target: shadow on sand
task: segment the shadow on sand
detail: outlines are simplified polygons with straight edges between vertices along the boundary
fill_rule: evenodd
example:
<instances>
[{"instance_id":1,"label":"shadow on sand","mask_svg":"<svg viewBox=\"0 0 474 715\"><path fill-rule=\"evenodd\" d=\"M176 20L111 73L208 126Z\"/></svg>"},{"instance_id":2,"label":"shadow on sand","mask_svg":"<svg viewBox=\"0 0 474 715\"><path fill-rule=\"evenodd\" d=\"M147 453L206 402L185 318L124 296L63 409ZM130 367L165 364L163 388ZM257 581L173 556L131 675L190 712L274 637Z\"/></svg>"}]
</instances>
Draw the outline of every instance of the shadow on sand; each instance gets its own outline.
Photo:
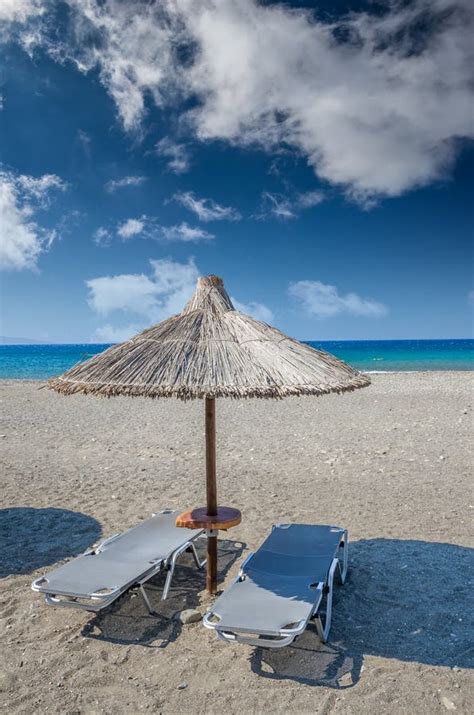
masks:
<instances>
[{"instance_id":1,"label":"shadow on sand","mask_svg":"<svg viewBox=\"0 0 474 715\"><path fill-rule=\"evenodd\" d=\"M16 574L27 574L39 568L53 564L65 558L78 555L101 536L101 526L93 517L81 513L58 508L44 508L16 507L0 510L0 577Z\"/></svg>"},{"instance_id":2,"label":"shadow on sand","mask_svg":"<svg viewBox=\"0 0 474 715\"><path fill-rule=\"evenodd\" d=\"M147 582L146 589L156 613L154 616L149 614L139 592L135 590L129 591L108 608L97 615L82 628L82 636L120 644L145 646L157 648L164 648L178 637L181 631L181 623L174 617L182 610L195 608L199 603L198 595L205 587L205 568L197 570L190 554L185 554L177 563L168 598L164 601L160 601L165 579L164 572ZM246 544L227 540L218 540L218 580L222 581L232 565L242 554ZM205 557L206 539L198 539L196 545L201 559Z\"/></svg>"},{"instance_id":3,"label":"shadow on sand","mask_svg":"<svg viewBox=\"0 0 474 715\"><path fill-rule=\"evenodd\" d=\"M365 654L438 666L474 668L474 653L470 639L473 625L470 604L472 596L472 574L474 550L451 544L411 540L369 539L350 544L350 566L345 586L336 586L334 593L332 626L329 644L323 645L319 640L313 625L289 647L280 650L254 649L250 658L252 670L263 677L280 680L286 679L314 686L319 685L341 689L354 686L359 680Z\"/></svg>"}]
</instances>

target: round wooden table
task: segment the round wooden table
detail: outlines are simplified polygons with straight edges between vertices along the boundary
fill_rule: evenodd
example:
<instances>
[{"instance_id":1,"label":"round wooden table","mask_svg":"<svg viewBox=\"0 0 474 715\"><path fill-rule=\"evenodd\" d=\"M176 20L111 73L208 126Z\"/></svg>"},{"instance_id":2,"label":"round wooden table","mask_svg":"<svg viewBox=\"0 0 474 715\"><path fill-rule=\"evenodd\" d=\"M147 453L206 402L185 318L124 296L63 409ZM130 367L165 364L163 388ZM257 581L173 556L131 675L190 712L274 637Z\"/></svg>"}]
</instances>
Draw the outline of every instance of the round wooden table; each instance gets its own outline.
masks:
<instances>
[{"instance_id":1,"label":"round wooden table","mask_svg":"<svg viewBox=\"0 0 474 715\"><path fill-rule=\"evenodd\" d=\"M218 530L226 530L235 526L241 522L241 512L234 508L222 506L218 506L215 515L208 515L208 507L200 507L185 511L178 516L176 520L176 526L179 527L193 529L206 529L208 538L207 553L207 588L210 593L216 593L217 569L217 540Z\"/></svg>"},{"instance_id":2,"label":"round wooden table","mask_svg":"<svg viewBox=\"0 0 474 715\"><path fill-rule=\"evenodd\" d=\"M185 511L178 516L176 520L176 526L191 529L197 529L201 528L209 530L226 530L235 526L241 522L241 512L234 508L223 506L217 506L217 515L208 515L207 511L207 507L200 507Z\"/></svg>"}]
</instances>

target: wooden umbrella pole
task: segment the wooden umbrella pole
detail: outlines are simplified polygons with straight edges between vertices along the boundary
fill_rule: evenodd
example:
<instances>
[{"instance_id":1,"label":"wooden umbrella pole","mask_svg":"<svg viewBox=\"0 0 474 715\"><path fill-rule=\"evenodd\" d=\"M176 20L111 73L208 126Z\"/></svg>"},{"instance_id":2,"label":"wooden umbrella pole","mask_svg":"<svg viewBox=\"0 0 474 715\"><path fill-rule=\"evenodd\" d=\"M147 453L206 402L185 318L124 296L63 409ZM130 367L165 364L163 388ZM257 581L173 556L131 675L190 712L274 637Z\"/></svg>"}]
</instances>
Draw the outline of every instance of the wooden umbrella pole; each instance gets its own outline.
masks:
<instances>
[{"instance_id":1,"label":"wooden umbrella pole","mask_svg":"<svg viewBox=\"0 0 474 715\"><path fill-rule=\"evenodd\" d=\"M205 398L205 422L206 444L206 481L207 503L207 512L208 516L217 516L217 510L216 460L216 441L215 418L215 398ZM207 551L207 589L210 594L216 593L217 587L217 530L210 532L208 530Z\"/></svg>"}]
</instances>

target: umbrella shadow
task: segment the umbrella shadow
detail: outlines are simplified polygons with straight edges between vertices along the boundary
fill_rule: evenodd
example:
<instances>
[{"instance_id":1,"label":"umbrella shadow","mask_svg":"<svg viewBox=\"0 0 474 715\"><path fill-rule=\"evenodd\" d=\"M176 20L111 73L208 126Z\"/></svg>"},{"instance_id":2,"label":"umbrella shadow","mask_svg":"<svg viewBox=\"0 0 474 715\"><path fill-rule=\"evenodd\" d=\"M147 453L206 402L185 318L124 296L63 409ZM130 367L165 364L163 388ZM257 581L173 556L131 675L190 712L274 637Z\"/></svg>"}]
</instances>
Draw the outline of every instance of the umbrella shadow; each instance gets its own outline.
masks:
<instances>
[{"instance_id":1,"label":"umbrella shadow","mask_svg":"<svg viewBox=\"0 0 474 715\"><path fill-rule=\"evenodd\" d=\"M435 666L474 668L474 652L470 638L474 624L469 604L472 592L472 573L474 549L445 543L389 539L367 539L350 544L350 568L346 584L334 589L333 618L329 644L321 644L313 624L289 647L278 650L256 648L250 657L251 669L260 676L279 680L286 679L310 685L343 689L354 686L360 678L365 654Z\"/></svg>"},{"instance_id":2,"label":"umbrella shadow","mask_svg":"<svg viewBox=\"0 0 474 715\"><path fill-rule=\"evenodd\" d=\"M138 645L157 648L164 648L179 637L183 624L175 617L183 610L199 607L199 594L205 587L206 575L205 568L198 571L190 554L184 554L177 563L168 597L165 601L161 600L166 574L162 572L146 583L145 587L155 612L154 616L149 613L138 590L129 591L97 615L82 628L82 635L89 638L125 645ZM221 582L236 560L240 558L246 547L245 543L226 540L218 540L218 577ZM198 539L195 543L201 559L205 558L206 539Z\"/></svg>"},{"instance_id":3,"label":"umbrella shadow","mask_svg":"<svg viewBox=\"0 0 474 715\"><path fill-rule=\"evenodd\" d=\"M57 508L12 507L0 510L0 537L1 549L0 578L16 574L26 574L69 557L77 556L100 537L102 531L100 523L91 516L78 512Z\"/></svg>"}]
</instances>

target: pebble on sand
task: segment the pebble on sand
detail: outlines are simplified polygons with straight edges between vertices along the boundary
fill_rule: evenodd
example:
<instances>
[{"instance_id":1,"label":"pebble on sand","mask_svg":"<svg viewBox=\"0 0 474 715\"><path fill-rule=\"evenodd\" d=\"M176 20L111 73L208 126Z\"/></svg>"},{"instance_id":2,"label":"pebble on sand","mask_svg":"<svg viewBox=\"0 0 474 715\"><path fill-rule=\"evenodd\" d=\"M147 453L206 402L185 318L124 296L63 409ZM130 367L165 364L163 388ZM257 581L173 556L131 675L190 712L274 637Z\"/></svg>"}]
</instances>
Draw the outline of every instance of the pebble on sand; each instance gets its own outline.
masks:
<instances>
[{"instance_id":1,"label":"pebble on sand","mask_svg":"<svg viewBox=\"0 0 474 715\"><path fill-rule=\"evenodd\" d=\"M202 616L200 612L194 609L187 609L180 612L178 616L179 619L182 624L189 624L201 621Z\"/></svg>"}]
</instances>

